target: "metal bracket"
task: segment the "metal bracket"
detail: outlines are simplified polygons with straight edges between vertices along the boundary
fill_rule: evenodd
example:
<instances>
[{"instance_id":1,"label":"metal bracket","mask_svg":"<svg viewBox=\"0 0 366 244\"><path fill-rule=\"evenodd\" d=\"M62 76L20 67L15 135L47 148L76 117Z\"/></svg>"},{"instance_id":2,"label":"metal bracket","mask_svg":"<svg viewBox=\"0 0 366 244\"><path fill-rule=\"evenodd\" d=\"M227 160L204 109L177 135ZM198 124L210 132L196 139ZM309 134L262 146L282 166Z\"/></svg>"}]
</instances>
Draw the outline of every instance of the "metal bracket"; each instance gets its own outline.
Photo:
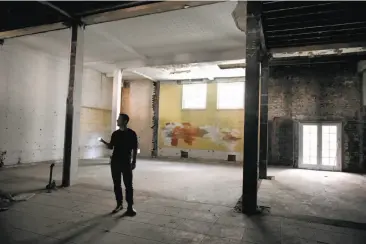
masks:
<instances>
[{"instance_id":1,"label":"metal bracket","mask_svg":"<svg viewBox=\"0 0 366 244\"><path fill-rule=\"evenodd\" d=\"M267 51L265 51L261 48L259 52L260 52L260 60L263 61L265 59L269 60L268 61L272 59L273 57L271 53Z\"/></svg>"},{"instance_id":2,"label":"metal bracket","mask_svg":"<svg viewBox=\"0 0 366 244\"><path fill-rule=\"evenodd\" d=\"M74 25L78 25L79 26L85 30L86 24L84 23L79 19L75 19L73 20L72 20L64 22L63 23L66 27L70 28Z\"/></svg>"}]
</instances>

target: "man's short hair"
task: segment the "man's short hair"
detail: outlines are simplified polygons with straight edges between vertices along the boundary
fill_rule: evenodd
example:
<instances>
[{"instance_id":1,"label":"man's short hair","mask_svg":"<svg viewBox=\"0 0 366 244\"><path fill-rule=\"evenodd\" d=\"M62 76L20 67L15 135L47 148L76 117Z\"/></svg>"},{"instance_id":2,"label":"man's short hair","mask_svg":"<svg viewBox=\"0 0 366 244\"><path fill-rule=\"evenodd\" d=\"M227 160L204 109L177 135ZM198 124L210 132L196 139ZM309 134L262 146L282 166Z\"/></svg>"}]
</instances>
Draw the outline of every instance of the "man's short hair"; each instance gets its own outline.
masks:
<instances>
[{"instance_id":1,"label":"man's short hair","mask_svg":"<svg viewBox=\"0 0 366 244\"><path fill-rule=\"evenodd\" d=\"M122 113L118 116L121 116L127 124L129 121L129 116L126 114Z\"/></svg>"}]
</instances>

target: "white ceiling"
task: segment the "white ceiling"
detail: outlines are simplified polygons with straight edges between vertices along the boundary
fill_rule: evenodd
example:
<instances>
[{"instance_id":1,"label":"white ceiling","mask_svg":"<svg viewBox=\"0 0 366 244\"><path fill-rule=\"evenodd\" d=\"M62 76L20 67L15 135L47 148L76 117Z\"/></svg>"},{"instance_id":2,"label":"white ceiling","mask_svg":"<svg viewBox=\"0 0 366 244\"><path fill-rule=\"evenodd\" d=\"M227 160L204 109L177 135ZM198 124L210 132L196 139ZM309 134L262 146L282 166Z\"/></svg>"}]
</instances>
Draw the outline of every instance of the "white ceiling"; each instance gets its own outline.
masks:
<instances>
[{"instance_id":1,"label":"white ceiling","mask_svg":"<svg viewBox=\"0 0 366 244\"><path fill-rule=\"evenodd\" d=\"M154 67L143 67L125 70L127 71L123 73L123 79L128 80L132 80L137 79L142 77L147 78L153 80L165 81L174 80L186 80L203 79L207 79L212 80L216 78L222 78L245 77L245 69L243 68L222 69L215 63L198 63L200 64L176 65ZM245 62L245 60L239 60L236 62L241 63Z\"/></svg>"},{"instance_id":2,"label":"white ceiling","mask_svg":"<svg viewBox=\"0 0 366 244\"><path fill-rule=\"evenodd\" d=\"M193 79L209 74L216 77L225 75L230 77L242 74L243 70L237 72L233 71L221 70L214 64L209 63L215 61L236 60L245 58L245 33L240 31L236 26L231 13L236 8L237 1L229 1L185 9L127 19L90 26L86 27L84 39L84 66L109 74L117 68L128 69L143 76L166 80L189 77ZM71 37L70 30L57 31L11 39L5 43L24 44L36 49L64 58L69 58L70 41ZM204 67L195 64L190 66L190 72L177 73L172 71L178 67L162 68L151 67L166 65L198 63L205 62ZM126 76L132 72L125 72Z\"/></svg>"}]
</instances>

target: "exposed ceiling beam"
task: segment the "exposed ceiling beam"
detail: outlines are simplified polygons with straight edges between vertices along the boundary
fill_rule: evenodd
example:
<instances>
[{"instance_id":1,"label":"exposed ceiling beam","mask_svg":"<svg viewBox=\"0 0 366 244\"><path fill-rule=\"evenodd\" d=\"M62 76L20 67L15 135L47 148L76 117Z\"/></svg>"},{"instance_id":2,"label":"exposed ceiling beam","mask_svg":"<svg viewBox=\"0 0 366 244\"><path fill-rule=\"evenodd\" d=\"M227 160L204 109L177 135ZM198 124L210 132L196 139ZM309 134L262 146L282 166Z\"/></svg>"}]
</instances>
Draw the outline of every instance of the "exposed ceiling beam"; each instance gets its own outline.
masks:
<instances>
[{"instance_id":1,"label":"exposed ceiling beam","mask_svg":"<svg viewBox=\"0 0 366 244\"><path fill-rule=\"evenodd\" d=\"M331 3L324 2L326 3L320 3L307 5L301 6L302 5L285 8L281 8L272 10L263 11L263 12L268 13L274 13L286 11L291 11L301 9L303 9L317 7L330 5L334 5L336 3L332 2L329 2Z\"/></svg>"},{"instance_id":2,"label":"exposed ceiling beam","mask_svg":"<svg viewBox=\"0 0 366 244\"><path fill-rule=\"evenodd\" d=\"M300 57L306 57L325 56L336 55L361 53L366 51L366 47L354 47L356 48L350 47L352 48L346 48L330 49L326 49L310 51L289 52L281 53L276 53L272 54L273 58L279 58Z\"/></svg>"},{"instance_id":3,"label":"exposed ceiling beam","mask_svg":"<svg viewBox=\"0 0 366 244\"><path fill-rule=\"evenodd\" d=\"M82 18L83 23L89 25L120 20L130 18L146 15L161 13L171 11L201 6L211 4L222 2L223 1L163 1L165 2L152 3L150 4L121 9L93 15L87 16Z\"/></svg>"},{"instance_id":4,"label":"exposed ceiling beam","mask_svg":"<svg viewBox=\"0 0 366 244\"><path fill-rule=\"evenodd\" d=\"M318 30L303 32L293 33L293 32L282 34L271 34L267 35L267 38L271 38L271 39L287 37L313 35L331 33L339 33L337 32L346 33L357 33L357 31L362 30L366 30L366 26L361 26L357 27L346 28L328 29Z\"/></svg>"},{"instance_id":5,"label":"exposed ceiling beam","mask_svg":"<svg viewBox=\"0 0 366 244\"><path fill-rule=\"evenodd\" d=\"M263 6L261 3L260 8L260 16L258 25L259 31L260 44L262 53L265 54L267 53L266 41L263 28L263 15L262 17L263 11Z\"/></svg>"},{"instance_id":6,"label":"exposed ceiling beam","mask_svg":"<svg viewBox=\"0 0 366 244\"><path fill-rule=\"evenodd\" d=\"M298 44L300 43L310 43L314 42L321 43L319 42L326 43L330 43L330 40L336 40L340 38L346 38L344 37L351 38L355 38L360 37L360 39L366 39L366 33L357 33L355 32L351 34L349 33L324 35L318 36L295 37L287 36L286 41L279 39L281 40L271 39L267 40L268 45L275 47L277 45L285 46L287 45L292 46L290 45L302 46Z\"/></svg>"},{"instance_id":7,"label":"exposed ceiling beam","mask_svg":"<svg viewBox=\"0 0 366 244\"><path fill-rule=\"evenodd\" d=\"M346 9L331 9L333 10L328 10L312 12L296 13L295 13L292 15L284 15L273 17L269 17L265 19L270 22L284 19L282 20L287 20L290 22L292 21L288 19L295 18L304 18L304 19L308 18L312 18L312 16L320 16L326 14L333 14L335 15L340 12L345 12L348 10Z\"/></svg>"},{"instance_id":8,"label":"exposed ceiling beam","mask_svg":"<svg viewBox=\"0 0 366 244\"><path fill-rule=\"evenodd\" d=\"M140 72L133 69L126 69L126 71L128 71L143 77L152 81L157 81L151 77Z\"/></svg>"},{"instance_id":9,"label":"exposed ceiling beam","mask_svg":"<svg viewBox=\"0 0 366 244\"><path fill-rule=\"evenodd\" d=\"M345 48L361 48L366 47L366 42L358 42L356 43L339 43L333 44L315 45L298 47L278 48L272 48L269 50L271 54L281 53L285 53L304 52L308 52L320 50L338 49Z\"/></svg>"},{"instance_id":10,"label":"exposed ceiling beam","mask_svg":"<svg viewBox=\"0 0 366 244\"><path fill-rule=\"evenodd\" d=\"M57 12L70 19L75 19L72 16L65 11L51 3L46 1L38 1L39 3L47 6L57 11Z\"/></svg>"},{"instance_id":11,"label":"exposed ceiling beam","mask_svg":"<svg viewBox=\"0 0 366 244\"><path fill-rule=\"evenodd\" d=\"M59 30L65 29L69 28L67 26L62 23L56 23L52 24L44 25L34 27L30 27L21 29L12 30L8 31L0 32L0 39L7 39L12 38L29 35L42 33Z\"/></svg>"},{"instance_id":12,"label":"exposed ceiling beam","mask_svg":"<svg viewBox=\"0 0 366 244\"><path fill-rule=\"evenodd\" d=\"M193 7L196 7L205 5L218 3L224 1L163 1L165 2L150 3L146 5L134 6L117 10L107 12L103 13L93 14L80 19L85 24L89 25L118 20L136 17L146 15L165 12ZM67 24L59 22L60 23L48 24L25 28L6 31L0 32L0 39L5 39L29 35L64 29L69 28Z\"/></svg>"},{"instance_id":13,"label":"exposed ceiling beam","mask_svg":"<svg viewBox=\"0 0 366 244\"><path fill-rule=\"evenodd\" d=\"M329 29L332 30L340 28L344 28L343 29L348 26L351 26L345 29L347 29L360 27L364 27L365 21L359 21L355 22L348 22L340 23L324 24L318 25L320 24L312 25L305 26L303 22L303 25L299 27L284 28L280 28L272 30L269 28L270 29L265 32L270 33L287 32L300 31L305 31L310 29L311 32L312 28L315 32L320 32L316 30L318 29L322 29L323 28L325 30Z\"/></svg>"},{"instance_id":14,"label":"exposed ceiling beam","mask_svg":"<svg viewBox=\"0 0 366 244\"><path fill-rule=\"evenodd\" d=\"M286 65L284 66L299 65L324 64L335 63L344 63L355 62L355 63L366 58L366 51L362 52L364 53L353 54L337 55L338 54L324 56L310 57L291 57L281 58L271 59L269 63L270 66L279 66Z\"/></svg>"},{"instance_id":15,"label":"exposed ceiling beam","mask_svg":"<svg viewBox=\"0 0 366 244\"><path fill-rule=\"evenodd\" d=\"M260 42L261 48L263 53L267 53L266 41L265 38L263 28L262 21L262 17L259 22L259 28Z\"/></svg>"}]
</instances>

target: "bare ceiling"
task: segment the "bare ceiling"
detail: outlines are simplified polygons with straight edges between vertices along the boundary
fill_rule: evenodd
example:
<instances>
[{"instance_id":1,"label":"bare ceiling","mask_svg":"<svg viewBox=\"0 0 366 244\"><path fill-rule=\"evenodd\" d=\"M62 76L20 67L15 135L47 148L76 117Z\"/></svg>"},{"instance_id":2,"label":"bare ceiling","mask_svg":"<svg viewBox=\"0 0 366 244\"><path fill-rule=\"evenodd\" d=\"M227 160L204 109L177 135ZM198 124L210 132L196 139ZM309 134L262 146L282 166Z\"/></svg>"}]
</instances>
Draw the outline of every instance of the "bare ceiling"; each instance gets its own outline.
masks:
<instances>
[{"instance_id":1,"label":"bare ceiling","mask_svg":"<svg viewBox=\"0 0 366 244\"><path fill-rule=\"evenodd\" d=\"M109 74L113 72L116 68L129 69L150 77L169 79L168 74L157 68L141 69L142 67L193 63L245 59L245 33L238 30L231 15L236 5L236 1L229 1L202 6L133 18L93 25L86 27L84 41L84 66ZM68 29L21 37L7 40L4 44L11 45L23 44L62 58L68 58L70 46L70 30ZM218 75L229 75L229 71L216 71ZM212 65L205 68L213 70L219 67ZM172 79L178 78L177 74L171 74ZM189 76L200 73L191 71Z\"/></svg>"}]
</instances>

